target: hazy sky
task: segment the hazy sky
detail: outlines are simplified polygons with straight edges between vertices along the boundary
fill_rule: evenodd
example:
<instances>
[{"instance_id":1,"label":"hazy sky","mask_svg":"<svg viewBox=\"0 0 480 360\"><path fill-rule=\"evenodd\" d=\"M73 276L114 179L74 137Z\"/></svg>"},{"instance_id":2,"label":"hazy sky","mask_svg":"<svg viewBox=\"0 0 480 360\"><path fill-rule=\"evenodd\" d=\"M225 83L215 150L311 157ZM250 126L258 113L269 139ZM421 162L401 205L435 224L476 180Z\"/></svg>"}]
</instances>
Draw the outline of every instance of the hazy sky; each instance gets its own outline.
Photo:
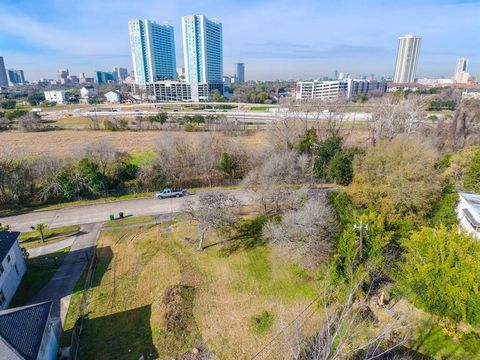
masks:
<instances>
[{"instance_id":1,"label":"hazy sky","mask_svg":"<svg viewBox=\"0 0 480 360\"><path fill-rule=\"evenodd\" d=\"M234 62L246 62L247 79L311 79L333 74L336 69L356 75L374 73L379 76L393 74L398 37L410 33L423 37L418 77L452 76L457 57L470 57L470 71L475 75L480 75L480 0L292 0L65 0L0 0L0 56L4 56L7 68L24 69L27 80L36 80L41 77L55 78L57 68L69 68L71 73L85 72L92 76L94 70L109 70L114 66L132 67L129 45L128 20L139 18L171 23L175 29L177 63L180 67L183 62L180 21L182 15L199 14L219 18L224 28L224 58L225 74L233 73Z\"/></svg>"}]
</instances>

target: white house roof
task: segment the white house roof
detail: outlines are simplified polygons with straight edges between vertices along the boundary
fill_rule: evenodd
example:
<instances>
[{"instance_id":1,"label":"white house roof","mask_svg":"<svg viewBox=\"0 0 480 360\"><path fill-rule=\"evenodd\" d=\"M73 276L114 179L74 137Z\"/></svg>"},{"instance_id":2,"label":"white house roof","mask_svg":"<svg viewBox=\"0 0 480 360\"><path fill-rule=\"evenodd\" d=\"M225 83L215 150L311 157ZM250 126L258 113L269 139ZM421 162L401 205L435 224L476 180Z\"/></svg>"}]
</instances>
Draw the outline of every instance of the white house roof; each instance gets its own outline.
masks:
<instances>
[{"instance_id":1,"label":"white house roof","mask_svg":"<svg viewBox=\"0 0 480 360\"><path fill-rule=\"evenodd\" d=\"M480 218L480 194L466 193L460 193L459 195L462 197L475 212L475 214L471 214L478 218L479 216Z\"/></svg>"}]
</instances>

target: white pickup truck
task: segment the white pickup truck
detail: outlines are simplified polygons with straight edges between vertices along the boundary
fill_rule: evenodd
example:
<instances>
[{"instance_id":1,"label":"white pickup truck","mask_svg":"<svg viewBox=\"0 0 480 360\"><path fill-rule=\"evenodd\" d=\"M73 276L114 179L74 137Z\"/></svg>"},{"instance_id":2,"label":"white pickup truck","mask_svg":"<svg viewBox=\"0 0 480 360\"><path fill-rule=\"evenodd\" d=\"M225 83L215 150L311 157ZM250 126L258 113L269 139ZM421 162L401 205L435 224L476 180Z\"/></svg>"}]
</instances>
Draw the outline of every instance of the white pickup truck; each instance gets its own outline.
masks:
<instances>
[{"instance_id":1,"label":"white pickup truck","mask_svg":"<svg viewBox=\"0 0 480 360\"><path fill-rule=\"evenodd\" d=\"M181 189L170 189L168 188L156 193L155 196L158 199L162 199L176 197L182 197L188 194L187 193L185 190Z\"/></svg>"}]
</instances>

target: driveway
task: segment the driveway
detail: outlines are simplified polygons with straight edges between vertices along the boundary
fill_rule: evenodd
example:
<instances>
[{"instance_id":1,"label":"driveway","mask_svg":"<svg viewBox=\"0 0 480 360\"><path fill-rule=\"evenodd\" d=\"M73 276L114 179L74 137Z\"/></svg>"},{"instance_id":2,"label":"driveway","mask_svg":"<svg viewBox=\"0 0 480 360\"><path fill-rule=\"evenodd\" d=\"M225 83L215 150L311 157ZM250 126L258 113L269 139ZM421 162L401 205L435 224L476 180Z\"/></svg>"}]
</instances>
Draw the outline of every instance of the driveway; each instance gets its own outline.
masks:
<instances>
[{"instance_id":1,"label":"driveway","mask_svg":"<svg viewBox=\"0 0 480 360\"><path fill-rule=\"evenodd\" d=\"M20 215L0 218L3 224L8 224L13 231L29 231L30 227L39 223L45 223L50 228L73 225L78 225L89 224L108 221L110 213L117 216L119 212L124 212L125 215L141 216L167 214L179 212L187 199L197 200L197 194L182 198L176 198L160 200L153 198L135 199L88 205L78 206L56 210L34 212ZM233 190L240 201L247 203L251 200L248 192L240 190Z\"/></svg>"},{"instance_id":2,"label":"driveway","mask_svg":"<svg viewBox=\"0 0 480 360\"><path fill-rule=\"evenodd\" d=\"M68 309L72 293L89 259L93 252L96 241L102 227L102 223L98 224L83 225L81 234L77 235L69 253L60 267L55 274L46 285L37 295L30 300L30 304L48 301L53 301L52 312L52 319L55 324L56 333L59 339Z\"/></svg>"}]
</instances>

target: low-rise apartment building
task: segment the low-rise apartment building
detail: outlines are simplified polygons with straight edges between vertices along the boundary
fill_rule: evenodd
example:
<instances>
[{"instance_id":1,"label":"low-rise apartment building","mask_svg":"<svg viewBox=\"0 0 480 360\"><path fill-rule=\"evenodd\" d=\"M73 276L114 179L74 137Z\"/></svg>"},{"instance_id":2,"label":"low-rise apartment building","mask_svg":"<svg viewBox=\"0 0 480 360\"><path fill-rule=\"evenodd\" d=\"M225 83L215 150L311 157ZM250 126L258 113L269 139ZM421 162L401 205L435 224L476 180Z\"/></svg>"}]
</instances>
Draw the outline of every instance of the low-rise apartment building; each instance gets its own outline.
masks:
<instances>
[{"instance_id":1,"label":"low-rise apartment building","mask_svg":"<svg viewBox=\"0 0 480 360\"><path fill-rule=\"evenodd\" d=\"M316 80L312 81L302 81L297 83L296 98L297 100L304 99L309 99L332 100L344 98L352 98L360 95L364 95L375 92L380 93L385 93L387 89L387 83L383 81L369 80L346 79L344 80L336 80L320 81Z\"/></svg>"}]
</instances>

